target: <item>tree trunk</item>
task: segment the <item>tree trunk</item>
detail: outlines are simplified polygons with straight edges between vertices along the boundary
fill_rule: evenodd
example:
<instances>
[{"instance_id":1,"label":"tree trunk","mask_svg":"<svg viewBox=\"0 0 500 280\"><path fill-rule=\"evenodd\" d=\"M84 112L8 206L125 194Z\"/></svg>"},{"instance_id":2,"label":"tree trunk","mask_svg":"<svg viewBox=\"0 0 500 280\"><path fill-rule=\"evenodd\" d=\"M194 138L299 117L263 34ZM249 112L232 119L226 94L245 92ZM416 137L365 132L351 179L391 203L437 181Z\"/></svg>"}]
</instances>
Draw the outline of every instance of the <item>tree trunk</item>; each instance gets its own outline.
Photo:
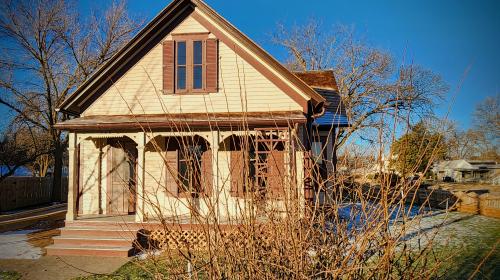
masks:
<instances>
[{"instance_id":1,"label":"tree trunk","mask_svg":"<svg viewBox=\"0 0 500 280\"><path fill-rule=\"evenodd\" d=\"M54 202L58 202L62 201L63 195L62 179L63 159L63 153L64 149L60 145L60 143L56 143L56 146L53 153L54 159L53 179L52 192L52 201Z\"/></svg>"}]
</instances>

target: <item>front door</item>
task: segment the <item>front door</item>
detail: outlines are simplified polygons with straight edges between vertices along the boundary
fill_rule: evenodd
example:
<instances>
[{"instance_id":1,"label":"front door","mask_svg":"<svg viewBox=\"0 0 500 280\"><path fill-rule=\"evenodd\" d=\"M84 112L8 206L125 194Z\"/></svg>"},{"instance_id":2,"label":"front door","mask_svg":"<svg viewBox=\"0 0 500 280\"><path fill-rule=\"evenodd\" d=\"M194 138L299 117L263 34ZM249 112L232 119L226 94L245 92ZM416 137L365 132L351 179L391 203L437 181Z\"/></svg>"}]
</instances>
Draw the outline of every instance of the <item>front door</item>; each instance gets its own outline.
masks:
<instances>
[{"instance_id":1,"label":"front door","mask_svg":"<svg viewBox=\"0 0 500 280\"><path fill-rule=\"evenodd\" d=\"M137 150L134 142L122 140L114 140L110 142L110 147L108 157L108 176L107 203L107 214L131 214L135 213L136 191L136 166Z\"/></svg>"}]
</instances>

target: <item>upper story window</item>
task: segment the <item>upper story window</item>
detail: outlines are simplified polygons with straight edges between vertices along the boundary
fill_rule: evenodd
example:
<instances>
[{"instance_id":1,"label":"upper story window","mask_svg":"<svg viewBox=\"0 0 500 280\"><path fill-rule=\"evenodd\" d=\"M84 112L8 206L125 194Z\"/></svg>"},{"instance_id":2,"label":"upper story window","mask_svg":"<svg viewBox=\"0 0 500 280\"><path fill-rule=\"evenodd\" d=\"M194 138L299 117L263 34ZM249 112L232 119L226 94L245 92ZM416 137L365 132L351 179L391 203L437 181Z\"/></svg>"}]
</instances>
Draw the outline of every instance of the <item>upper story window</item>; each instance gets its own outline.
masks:
<instances>
[{"instance_id":1,"label":"upper story window","mask_svg":"<svg viewBox=\"0 0 500 280\"><path fill-rule=\"evenodd\" d=\"M218 59L218 44L216 39L209 39L208 34L182 34L172 35L173 41L165 41L163 51L164 77L163 89L164 93L208 93L217 91L218 73L218 69L217 65Z\"/></svg>"}]
</instances>

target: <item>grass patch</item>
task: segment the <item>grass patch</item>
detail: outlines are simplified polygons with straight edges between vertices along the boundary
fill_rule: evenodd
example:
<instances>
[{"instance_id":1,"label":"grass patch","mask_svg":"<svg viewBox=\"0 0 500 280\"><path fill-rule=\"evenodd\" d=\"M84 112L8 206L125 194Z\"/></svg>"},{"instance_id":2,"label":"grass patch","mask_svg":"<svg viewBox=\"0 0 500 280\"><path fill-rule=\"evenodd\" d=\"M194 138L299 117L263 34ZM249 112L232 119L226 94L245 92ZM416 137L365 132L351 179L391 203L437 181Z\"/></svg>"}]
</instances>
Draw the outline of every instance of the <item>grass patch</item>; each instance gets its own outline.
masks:
<instances>
[{"instance_id":1,"label":"grass patch","mask_svg":"<svg viewBox=\"0 0 500 280\"><path fill-rule=\"evenodd\" d=\"M128 280L151 279L167 279L185 276L187 277L186 271L187 265L187 261L179 257L167 257L164 256L153 259L141 260L133 260L125 264L112 274L102 275L93 275L75 278L75 280L107 280L111 279L116 280ZM198 272L198 279L203 279L204 273L201 271Z\"/></svg>"},{"instance_id":2,"label":"grass patch","mask_svg":"<svg viewBox=\"0 0 500 280\"><path fill-rule=\"evenodd\" d=\"M473 279L500 279L500 255L498 242L500 239L500 220L478 216L462 222L462 227L469 230L469 234L457 232L451 232L451 238L461 239L462 243L452 244L449 246L439 246L436 251L443 257L451 257L447 262L443 264L443 276L447 279L468 279L484 259L484 262Z\"/></svg>"},{"instance_id":3,"label":"grass patch","mask_svg":"<svg viewBox=\"0 0 500 280\"><path fill-rule=\"evenodd\" d=\"M17 272L13 271L0 271L0 280L18 280L22 278L21 274Z\"/></svg>"}]
</instances>

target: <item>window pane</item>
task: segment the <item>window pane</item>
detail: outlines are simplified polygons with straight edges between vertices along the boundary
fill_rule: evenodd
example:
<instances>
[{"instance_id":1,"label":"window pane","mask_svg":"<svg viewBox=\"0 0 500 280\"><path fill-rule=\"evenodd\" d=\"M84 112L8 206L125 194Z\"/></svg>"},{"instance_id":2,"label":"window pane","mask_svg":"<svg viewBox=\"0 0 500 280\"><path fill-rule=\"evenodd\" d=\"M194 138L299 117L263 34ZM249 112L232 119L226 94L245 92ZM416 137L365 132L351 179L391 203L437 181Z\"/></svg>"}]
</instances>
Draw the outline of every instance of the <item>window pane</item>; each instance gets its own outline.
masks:
<instances>
[{"instance_id":1,"label":"window pane","mask_svg":"<svg viewBox=\"0 0 500 280\"><path fill-rule=\"evenodd\" d=\"M193 64L202 64L203 57L202 46L202 41L194 41L193 44Z\"/></svg>"},{"instance_id":2,"label":"window pane","mask_svg":"<svg viewBox=\"0 0 500 280\"><path fill-rule=\"evenodd\" d=\"M184 66L178 66L177 69L177 89L186 89L186 67Z\"/></svg>"},{"instance_id":3,"label":"window pane","mask_svg":"<svg viewBox=\"0 0 500 280\"><path fill-rule=\"evenodd\" d=\"M201 89L202 87L202 80L203 82L202 73L202 66L200 65L193 67L193 88L196 89Z\"/></svg>"},{"instance_id":4,"label":"window pane","mask_svg":"<svg viewBox=\"0 0 500 280\"><path fill-rule=\"evenodd\" d=\"M177 49L177 64L180 65L186 65L186 42L178 42Z\"/></svg>"}]
</instances>

